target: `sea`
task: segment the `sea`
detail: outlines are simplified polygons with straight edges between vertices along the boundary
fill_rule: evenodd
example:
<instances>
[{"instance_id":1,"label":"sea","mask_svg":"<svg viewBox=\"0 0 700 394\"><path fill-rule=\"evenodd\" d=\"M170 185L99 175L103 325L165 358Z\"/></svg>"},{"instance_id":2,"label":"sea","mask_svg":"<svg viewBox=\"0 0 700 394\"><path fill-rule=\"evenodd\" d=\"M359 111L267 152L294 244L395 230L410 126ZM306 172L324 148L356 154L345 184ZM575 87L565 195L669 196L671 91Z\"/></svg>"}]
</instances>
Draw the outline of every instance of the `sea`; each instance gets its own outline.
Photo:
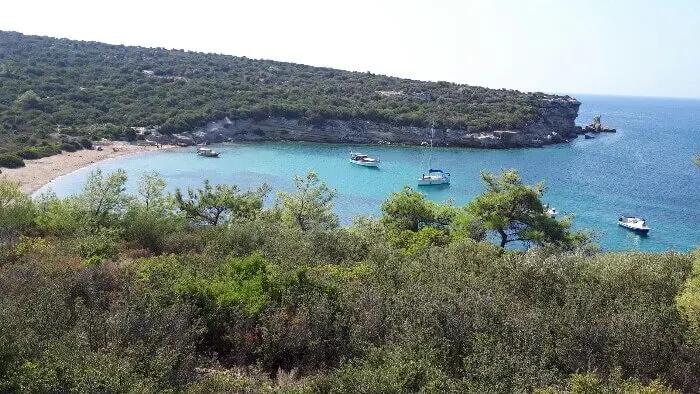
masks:
<instances>
[{"instance_id":1,"label":"sea","mask_svg":"<svg viewBox=\"0 0 700 394\"><path fill-rule=\"evenodd\" d=\"M52 181L35 195L51 190L59 196L67 196L80 192L89 173L99 167L106 173L124 168L129 177L127 190L135 194L139 176L146 171L157 171L167 182L169 190L199 187L206 178L213 183L237 184L244 189L254 188L265 182L272 187L273 192L266 203L272 204L275 191L294 191L293 176L303 176L311 169L336 192L335 209L343 225L350 225L356 216L380 217L382 202L406 185L416 188L418 177L431 166L451 173L451 185L444 187L418 187L432 201L464 205L484 190L480 177L482 170L497 173L505 169L516 168L528 185L544 180L546 187L543 201L556 208L559 216L574 215L573 228L592 231L603 250L686 251L700 247L700 168L694 165L693 156L700 153L700 100L684 99L584 95L572 95L582 102L577 121L581 126L590 123L595 115L601 115L602 123L617 128L617 133L601 133L590 139L578 138L569 143L537 148L494 150L440 147L368 146L280 142L229 144L213 146L222 155L217 159L198 157L192 147L146 153L100 162ZM617 226L619 215L634 215L644 217L651 229L646 237ZM348 159L350 151L358 151L380 159L380 167L376 169L351 164Z\"/></svg>"}]
</instances>

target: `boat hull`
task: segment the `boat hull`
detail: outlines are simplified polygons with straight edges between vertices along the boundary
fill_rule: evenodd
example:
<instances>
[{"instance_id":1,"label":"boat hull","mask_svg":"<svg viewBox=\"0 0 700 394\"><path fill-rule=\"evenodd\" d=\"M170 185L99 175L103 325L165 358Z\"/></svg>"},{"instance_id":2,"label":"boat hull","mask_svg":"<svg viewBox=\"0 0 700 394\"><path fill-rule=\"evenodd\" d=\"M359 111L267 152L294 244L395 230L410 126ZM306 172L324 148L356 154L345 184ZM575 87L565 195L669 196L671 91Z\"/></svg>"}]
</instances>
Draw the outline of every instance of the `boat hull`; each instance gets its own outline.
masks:
<instances>
[{"instance_id":1,"label":"boat hull","mask_svg":"<svg viewBox=\"0 0 700 394\"><path fill-rule=\"evenodd\" d=\"M647 234L650 230L650 228L646 227L636 227L628 225L629 224L619 222L618 225L624 228L640 234Z\"/></svg>"},{"instance_id":2,"label":"boat hull","mask_svg":"<svg viewBox=\"0 0 700 394\"><path fill-rule=\"evenodd\" d=\"M358 161L350 160L350 163L361 166L368 167L377 167L379 163L377 162L362 162Z\"/></svg>"},{"instance_id":3,"label":"boat hull","mask_svg":"<svg viewBox=\"0 0 700 394\"><path fill-rule=\"evenodd\" d=\"M422 179L422 178L417 181L418 186L422 186L441 185L447 185L451 182L450 181L449 179Z\"/></svg>"}]
</instances>

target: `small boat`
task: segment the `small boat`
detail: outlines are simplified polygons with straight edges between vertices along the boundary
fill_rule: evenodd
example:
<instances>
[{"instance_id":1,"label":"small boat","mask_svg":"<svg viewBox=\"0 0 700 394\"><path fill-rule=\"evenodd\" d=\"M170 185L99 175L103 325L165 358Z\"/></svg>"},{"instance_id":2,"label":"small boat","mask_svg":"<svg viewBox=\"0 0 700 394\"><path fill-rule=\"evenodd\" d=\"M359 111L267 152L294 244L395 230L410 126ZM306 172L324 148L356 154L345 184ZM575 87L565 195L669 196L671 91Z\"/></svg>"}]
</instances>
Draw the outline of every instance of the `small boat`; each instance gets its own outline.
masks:
<instances>
[{"instance_id":1,"label":"small boat","mask_svg":"<svg viewBox=\"0 0 700 394\"><path fill-rule=\"evenodd\" d=\"M543 204L544 213L549 217L553 219L556 218L557 211L556 208L550 208L548 204Z\"/></svg>"},{"instance_id":2,"label":"small boat","mask_svg":"<svg viewBox=\"0 0 700 394\"><path fill-rule=\"evenodd\" d=\"M197 151L197 155L205 157L218 157L219 153L209 148L204 148L200 147Z\"/></svg>"},{"instance_id":3,"label":"small boat","mask_svg":"<svg viewBox=\"0 0 700 394\"><path fill-rule=\"evenodd\" d=\"M350 162L358 165L370 167L377 167L381 160L359 153L355 153L351 152L350 155Z\"/></svg>"},{"instance_id":4,"label":"small boat","mask_svg":"<svg viewBox=\"0 0 700 394\"><path fill-rule=\"evenodd\" d=\"M418 186L441 185L450 185L450 174L441 170L437 169L429 169L428 173L422 175L418 180Z\"/></svg>"},{"instance_id":5,"label":"small boat","mask_svg":"<svg viewBox=\"0 0 700 394\"><path fill-rule=\"evenodd\" d=\"M418 186L443 185L450 185L450 173L445 172L439 169L435 169L431 168L432 162L433 144L434 132L434 128L431 128L431 132L429 156L429 168L428 172L423 174L417 181Z\"/></svg>"},{"instance_id":6,"label":"small boat","mask_svg":"<svg viewBox=\"0 0 700 394\"><path fill-rule=\"evenodd\" d=\"M646 224L645 219L638 217L634 216L630 216L622 215L618 220L618 225L620 226L641 234L646 234L651 230Z\"/></svg>"},{"instance_id":7,"label":"small boat","mask_svg":"<svg viewBox=\"0 0 700 394\"><path fill-rule=\"evenodd\" d=\"M591 139L595 138L594 136L588 133L586 133L585 135L584 133L584 138L587 139Z\"/></svg>"}]
</instances>

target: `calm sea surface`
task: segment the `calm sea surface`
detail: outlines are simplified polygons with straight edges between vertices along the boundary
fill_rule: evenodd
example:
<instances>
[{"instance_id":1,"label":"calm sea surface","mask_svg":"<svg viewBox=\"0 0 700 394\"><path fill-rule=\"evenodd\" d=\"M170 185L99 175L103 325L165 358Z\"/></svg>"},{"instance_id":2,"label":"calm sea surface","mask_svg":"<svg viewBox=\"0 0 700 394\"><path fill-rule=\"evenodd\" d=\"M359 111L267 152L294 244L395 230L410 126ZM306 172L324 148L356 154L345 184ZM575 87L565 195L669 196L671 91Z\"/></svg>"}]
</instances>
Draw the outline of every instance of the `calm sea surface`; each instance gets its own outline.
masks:
<instances>
[{"instance_id":1,"label":"calm sea surface","mask_svg":"<svg viewBox=\"0 0 700 394\"><path fill-rule=\"evenodd\" d=\"M580 137L571 143L543 148L500 150L437 148L432 152L432 166L452 173L452 184L448 187L419 189L435 201L453 200L455 204L465 204L484 189L478 176L481 170L498 172L502 169L517 168L528 183L544 180L548 188L543 200L563 214L575 213L574 227L596 230L603 249L658 251L670 249L684 251L700 246L700 169L692 164L693 155L700 152L700 100L692 100L578 95L582 103L577 124L588 124L595 114L601 114L603 122L617 128L617 134L603 134L587 141ZM360 146L296 143L226 144L214 148L222 153L218 160L196 157L193 147L138 155L106 161L58 179L40 191L51 189L60 196L66 196L80 191L88 174L98 166L108 172L122 167L129 175L128 189L134 193L138 176L145 171L157 170L167 180L170 189L200 186L204 178L216 183L237 184L244 188L252 188L265 181L276 190L293 190L293 175L303 175L313 168L330 187L337 188L336 211L347 225L355 215L379 215L381 202L405 185L415 186L417 177L427 168L430 154L428 148L412 147ZM617 226L616 221L620 213L644 216L652 229L648 236L642 237ZM348 162L348 153L352 148L383 160L380 169L359 167Z\"/></svg>"}]
</instances>

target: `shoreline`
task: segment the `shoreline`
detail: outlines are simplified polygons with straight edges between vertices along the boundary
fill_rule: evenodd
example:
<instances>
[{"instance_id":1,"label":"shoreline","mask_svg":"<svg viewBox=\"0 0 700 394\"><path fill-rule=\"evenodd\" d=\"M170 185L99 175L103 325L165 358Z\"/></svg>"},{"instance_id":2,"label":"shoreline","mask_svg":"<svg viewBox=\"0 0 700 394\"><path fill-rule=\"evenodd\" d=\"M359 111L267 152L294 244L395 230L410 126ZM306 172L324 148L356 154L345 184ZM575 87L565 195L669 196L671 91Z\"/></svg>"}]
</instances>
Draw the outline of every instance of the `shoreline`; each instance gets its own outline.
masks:
<instances>
[{"instance_id":1,"label":"shoreline","mask_svg":"<svg viewBox=\"0 0 700 394\"><path fill-rule=\"evenodd\" d=\"M155 146L140 146L121 141L106 141L95 144L102 146L103 150L99 151L94 149L88 150L81 150L74 152L66 152L56 155L33 160L25 160L25 167L13 169L2 169L0 179L20 182L20 190L24 193L31 196L44 186L59 178L93 164L107 160L136 154L174 148L177 146L166 145L159 148Z\"/></svg>"}]
</instances>

